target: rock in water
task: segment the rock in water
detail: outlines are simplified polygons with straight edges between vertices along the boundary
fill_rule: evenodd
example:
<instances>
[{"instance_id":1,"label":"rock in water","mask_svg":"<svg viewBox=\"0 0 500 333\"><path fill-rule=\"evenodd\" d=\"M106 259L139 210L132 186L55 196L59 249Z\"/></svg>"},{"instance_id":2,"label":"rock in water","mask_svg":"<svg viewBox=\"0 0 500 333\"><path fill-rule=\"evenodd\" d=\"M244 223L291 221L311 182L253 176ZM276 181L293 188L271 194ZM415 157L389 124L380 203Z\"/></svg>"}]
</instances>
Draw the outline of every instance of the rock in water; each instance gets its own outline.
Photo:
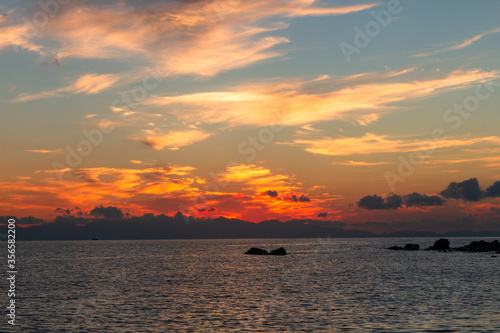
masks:
<instances>
[{"instance_id":1,"label":"rock in water","mask_svg":"<svg viewBox=\"0 0 500 333\"><path fill-rule=\"evenodd\" d=\"M491 243L486 241L480 240L482 241L474 241L467 245L457 248L455 249L458 251L479 252L486 252L499 251L498 254L500 251L500 242L497 240L492 241Z\"/></svg>"},{"instance_id":2,"label":"rock in water","mask_svg":"<svg viewBox=\"0 0 500 333\"><path fill-rule=\"evenodd\" d=\"M279 248L274 250L273 250L268 254L272 255L287 255L287 254L286 250L282 247Z\"/></svg>"},{"instance_id":3,"label":"rock in water","mask_svg":"<svg viewBox=\"0 0 500 333\"><path fill-rule=\"evenodd\" d=\"M386 249L395 250L403 250L403 247L397 246L393 246Z\"/></svg>"},{"instance_id":4,"label":"rock in water","mask_svg":"<svg viewBox=\"0 0 500 333\"><path fill-rule=\"evenodd\" d=\"M449 247L450 243L448 239L440 238L442 239L437 240L431 248L430 246L430 249L437 250L447 250L451 249Z\"/></svg>"},{"instance_id":5,"label":"rock in water","mask_svg":"<svg viewBox=\"0 0 500 333\"><path fill-rule=\"evenodd\" d=\"M257 248L252 247L252 248L248 250L245 254L256 255L267 255L269 254L268 251L263 249Z\"/></svg>"},{"instance_id":6,"label":"rock in water","mask_svg":"<svg viewBox=\"0 0 500 333\"><path fill-rule=\"evenodd\" d=\"M419 250L419 244L412 244L410 243L405 245L404 250L416 251Z\"/></svg>"}]
</instances>

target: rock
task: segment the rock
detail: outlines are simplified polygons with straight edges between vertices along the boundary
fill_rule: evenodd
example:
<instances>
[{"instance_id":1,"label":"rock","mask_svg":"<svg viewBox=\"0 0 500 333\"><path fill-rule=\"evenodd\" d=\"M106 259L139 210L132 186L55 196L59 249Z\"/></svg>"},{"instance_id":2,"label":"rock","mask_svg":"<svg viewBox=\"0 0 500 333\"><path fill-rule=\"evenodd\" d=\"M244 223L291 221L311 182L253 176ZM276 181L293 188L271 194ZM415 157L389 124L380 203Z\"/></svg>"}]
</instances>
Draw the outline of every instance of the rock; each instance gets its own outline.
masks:
<instances>
[{"instance_id":1,"label":"rock","mask_svg":"<svg viewBox=\"0 0 500 333\"><path fill-rule=\"evenodd\" d=\"M252 247L252 248L248 250L245 254L254 255L267 255L269 254L268 251L263 249L257 248Z\"/></svg>"},{"instance_id":2,"label":"rock","mask_svg":"<svg viewBox=\"0 0 500 333\"><path fill-rule=\"evenodd\" d=\"M494 258L498 257L495 255L490 256L493 258Z\"/></svg>"},{"instance_id":3,"label":"rock","mask_svg":"<svg viewBox=\"0 0 500 333\"><path fill-rule=\"evenodd\" d=\"M403 250L403 247L397 246L393 246L386 249L395 250Z\"/></svg>"},{"instance_id":4,"label":"rock","mask_svg":"<svg viewBox=\"0 0 500 333\"><path fill-rule=\"evenodd\" d=\"M469 244L455 249L455 250L459 251L474 252L490 252L497 251L497 253L500 253L500 244L498 240L495 240L490 243L483 240L479 241L474 241Z\"/></svg>"},{"instance_id":5,"label":"rock","mask_svg":"<svg viewBox=\"0 0 500 333\"><path fill-rule=\"evenodd\" d=\"M279 248L274 250L273 250L268 254L270 255L287 255L287 254L286 250L282 247Z\"/></svg>"},{"instance_id":6,"label":"rock","mask_svg":"<svg viewBox=\"0 0 500 333\"><path fill-rule=\"evenodd\" d=\"M448 239L447 239L442 238L436 241L435 241L434 245L429 248L429 249L436 250L447 250L451 249L449 247L450 243Z\"/></svg>"},{"instance_id":7,"label":"rock","mask_svg":"<svg viewBox=\"0 0 500 333\"><path fill-rule=\"evenodd\" d=\"M413 251L419 250L420 249L419 244L413 244L409 243L405 245L404 250Z\"/></svg>"}]
</instances>

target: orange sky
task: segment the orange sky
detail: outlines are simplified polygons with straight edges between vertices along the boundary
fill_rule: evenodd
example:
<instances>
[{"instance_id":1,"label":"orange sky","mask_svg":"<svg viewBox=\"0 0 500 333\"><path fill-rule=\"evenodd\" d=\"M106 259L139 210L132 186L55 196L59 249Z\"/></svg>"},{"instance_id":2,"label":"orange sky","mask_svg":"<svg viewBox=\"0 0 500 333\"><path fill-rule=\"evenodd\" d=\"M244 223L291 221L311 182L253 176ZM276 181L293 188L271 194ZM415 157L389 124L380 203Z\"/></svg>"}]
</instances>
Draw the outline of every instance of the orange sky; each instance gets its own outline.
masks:
<instances>
[{"instance_id":1,"label":"orange sky","mask_svg":"<svg viewBox=\"0 0 500 333\"><path fill-rule=\"evenodd\" d=\"M451 17L449 5L402 2L397 6L367 1L251 1L225 0L189 2L163 1L70 2L47 8L24 0L0 5L0 48L2 67L0 79L0 117L2 157L0 164L0 215L53 219L62 208L85 215L98 205L114 206L131 215L183 213L199 217L227 216L252 221L305 218L341 221L352 227L370 229L375 222L384 230L432 225L431 220L449 229L499 230L500 200L493 185L500 180L500 137L498 132L500 96L498 2L487 2L482 8L458 6ZM403 202L395 208L387 204L357 205L363 197L378 195L385 199L395 193ZM452 194L443 192L451 183L476 178L480 197L467 197L470 188L459 184ZM409 203L408 194L421 193L420 202ZM451 19L467 15L466 22ZM381 24L380 14L390 20Z\"/></svg>"}]
</instances>

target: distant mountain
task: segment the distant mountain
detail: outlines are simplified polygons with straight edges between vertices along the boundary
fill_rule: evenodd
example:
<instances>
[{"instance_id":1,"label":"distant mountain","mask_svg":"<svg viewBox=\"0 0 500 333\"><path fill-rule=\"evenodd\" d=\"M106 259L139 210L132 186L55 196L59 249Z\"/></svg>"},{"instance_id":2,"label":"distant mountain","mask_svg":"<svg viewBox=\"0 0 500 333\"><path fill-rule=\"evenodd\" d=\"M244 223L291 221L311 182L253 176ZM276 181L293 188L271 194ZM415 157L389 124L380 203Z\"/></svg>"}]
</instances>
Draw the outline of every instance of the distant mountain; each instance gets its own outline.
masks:
<instances>
[{"instance_id":1,"label":"distant mountain","mask_svg":"<svg viewBox=\"0 0 500 333\"><path fill-rule=\"evenodd\" d=\"M443 236L440 234L435 232L425 231L417 231L405 230L403 231L399 231L379 234L379 237L389 237L393 238L398 237L408 238L415 237L438 237Z\"/></svg>"},{"instance_id":2,"label":"distant mountain","mask_svg":"<svg viewBox=\"0 0 500 333\"><path fill-rule=\"evenodd\" d=\"M269 220L256 223L235 219L220 217L213 219L199 219L178 214L173 216L146 214L142 216L124 219L118 218L99 218L93 219L77 218L69 216L56 218L54 222L17 228L16 236L18 240L86 240L95 239L108 240L131 239L206 239L251 238L314 238L321 237L344 238L394 237L500 237L500 232L453 231L441 234L433 232L411 231L400 231L388 233L377 234L367 231L341 228L339 222L325 221L304 219L282 222L278 220Z\"/></svg>"},{"instance_id":3,"label":"distant mountain","mask_svg":"<svg viewBox=\"0 0 500 333\"><path fill-rule=\"evenodd\" d=\"M442 234L443 237L500 237L500 232L486 231L478 231L463 230L459 231L452 231Z\"/></svg>"},{"instance_id":4,"label":"distant mountain","mask_svg":"<svg viewBox=\"0 0 500 333\"><path fill-rule=\"evenodd\" d=\"M256 223L221 217L214 219L198 219L190 218L186 220L183 215L171 217L163 215L151 216L134 217L129 219L111 220L96 220L84 225L79 225L66 221L62 218L53 222L18 229L17 240L76 240L99 239L201 239L238 238L299 238L332 237L341 238L364 237L372 237L376 235L367 231L342 229L331 222L304 220L295 220L284 222L273 220Z\"/></svg>"}]
</instances>

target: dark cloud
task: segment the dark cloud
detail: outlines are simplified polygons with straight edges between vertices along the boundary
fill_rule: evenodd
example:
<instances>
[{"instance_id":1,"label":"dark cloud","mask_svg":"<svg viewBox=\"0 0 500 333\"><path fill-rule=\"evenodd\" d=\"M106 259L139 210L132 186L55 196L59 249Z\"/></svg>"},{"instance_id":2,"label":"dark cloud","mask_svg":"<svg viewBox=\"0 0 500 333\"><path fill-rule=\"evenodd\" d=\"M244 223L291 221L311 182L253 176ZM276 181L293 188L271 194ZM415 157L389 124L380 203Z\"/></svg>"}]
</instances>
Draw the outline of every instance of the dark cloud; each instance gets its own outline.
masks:
<instances>
[{"instance_id":1,"label":"dark cloud","mask_svg":"<svg viewBox=\"0 0 500 333\"><path fill-rule=\"evenodd\" d=\"M477 201L491 197L500 197L500 181L497 181L492 185L483 191L480 187L477 178L473 178L460 182L453 182L448 185L446 189L440 192L440 195L427 195L414 192L405 196L393 195L389 196L385 199L377 195L369 195L364 197L358 201L358 207L371 210L378 209L394 209L401 208L403 204L407 207L418 206L441 206L446 203L446 199L462 199L466 201Z\"/></svg>"},{"instance_id":2,"label":"dark cloud","mask_svg":"<svg viewBox=\"0 0 500 333\"><path fill-rule=\"evenodd\" d=\"M446 200L439 196L435 195L430 196L426 195L415 192L404 197L404 203L407 207L418 206L439 206L443 205L446 201Z\"/></svg>"},{"instance_id":3,"label":"dark cloud","mask_svg":"<svg viewBox=\"0 0 500 333\"><path fill-rule=\"evenodd\" d=\"M9 221L7 220L12 219L16 220L16 224L21 225L35 225L40 224L47 223L45 220L37 218L31 216L19 218L17 218L14 216L0 216L0 221Z\"/></svg>"},{"instance_id":4,"label":"dark cloud","mask_svg":"<svg viewBox=\"0 0 500 333\"><path fill-rule=\"evenodd\" d=\"M484 192L484 197L500 197L500 181L496 181L493 185L487 188Z\"/></svg>"},{"instance_id":5,"label":"dark cloud","mask_svg":"<svg viewBox=\"0 0 500 333\"><path fill-rule=\"evenodd\" d=\"M91 209L90 215L97 217L107 218L116 219L122 219L124 215L122 211L119 208L111 206L105 207L102 206L96 207L92 210Z\"/></svg>"},{"instance_id":6,"label":"dark cloud","mask_svg":"<svg viewBox=\"0 0 500 333\"><path fill-rule=\"evenodd\" d=\"M271 190L266 191L268 192L264 192L271 197L277 197L278 195L277 191Z\"/></svg>"},{"instance_id":7,"label":"dark cloud","mask_svg":"<svg viewBox=\"0 0 500 333\"><path fill-rule=\"evenodd\" d=\"M395 194L388 196L385 200L381 196L375 195L372 196L370 195L364 197L357 202L358 207L371 210L382 209L393 209L402 208L403 200L401 196Z\"/></svg>"},{"instance_id":8,"label":"dark cloud","mask_svg":"<svg viewBox=\"0 0 500 333\"><path fill-rule=\"evenodd\" d=\"M300 195L300 197L294 194L290 195L287 195L282 197L282 199L286 201L299 202L310 202L311 200L308 196L302 195Z\"/></svg>"},{"instance_id":9,"label":"dark cloud","mask_svg":"<svg viewBox=\"0 0 500 333\"><path fill-rule=\"evenodd\" d=\"M402 197L398 195L394 194L395 195L391 195L386 198L386 209L394 209L401 208L403 203Z\"/></svg>"},{"instance_id":10,"label":"dark cloud","mask_svg":"<svg viewBox=\"0 0 500 333\"><path fill-rule=\"evenodd\" d=\"M358 207L371 210L376 209L385 209L385 203L384 199L380 196L376 195L371 196L371 194L360 199L357 203Z\"/></svg>"},{"instance_id":11,"label":"dark cloud","mask_svg":"<svg viewBox=\"0 0 500 333\"><path fill-rule=\"evenodd\" d=\"M66 209L58 208L54 210L56 211L55 212L59 213L63 215L71 215L72 211L72 209Z\"/></svg>"},{"instance_id":12,"label":"dark cloud","mask_svg":"<svg viewBox=\"0 0 500 333\"><path fill-rule=\"evenodd\" d=\"M440 193L443 197L447 198L458 199L463 199L467 201L478 201L483 198L483 194L481 190L478 182L476 178L472 178L465 181L459 183L453 182L449 184L447 188Z\"/></svg>"},{"instance_id":13,"label":"dark cloud","mask_svg":"<svg viewBox=\"0 0 500 333\"><path fill-rule=\"evenodd\" d=\"M327 217L328 213L327 212L324 212L317 214L317 217Z\"/></svg>"},{"instance_id":14,"label":"dark cloud","mask_svg":"<svg viewBox=\"0 0 500 333\"><path fill-rule=\"evenodd\" d=\"M81 217L85 215L83 211L78 207L74 207L76 208L69 209L65 209L59 208L55 209L55 212L62 214L62 216L75 216Z\"/></svg>"},{"instance_id":15,"label":"dark cloud","mask_svg":"<svg viewBox=\"0 0 500 333\"><path fill-rule=\"evenodd\" d=\"M55 223L67 224L76 225L84 225L89 223L93 221L87 217L78 217L71 215L66 215L64 216L56 216L54 220Z\"/></svg>"},{"instance_id":16,"label":"dark cloud","mask_svg":"<svg viewBox=\"0 0 500 333\"><path fill-rule=\"evenodd\" d=\"M380 196L376 195L370 196L366 196L359 201L358 202L358 207L366 209L395 209L402 208L403 204L408 207L417 206L440 206L444 204L446 200L436 195L429 196L415 192L405 196L402 196L394 194L389 196L385 199Z\"/></svg>"},{"instance_id":17,"label":"dark cloud","mask_svg":"<svg viewBox=\"0 0 500 333\"><path fill-rule=\"evenodd\" d=\"M310 198L304 195L302 195L299 197L299 201L302 202L310 202L311 200Z\"/></svg>"},{"instance_id":18,"label":"dark cloud","mask_svg":"<svg viewBox=\"0 0 500 333\"><path fill-rule=\"evenodd\" d=\"M216 210L218 209L214 207L210 207L208 208L203 208L197 210L199 211L197 212L206 214L210 213L218 211Z\"/></svg>"}]
</instances>

